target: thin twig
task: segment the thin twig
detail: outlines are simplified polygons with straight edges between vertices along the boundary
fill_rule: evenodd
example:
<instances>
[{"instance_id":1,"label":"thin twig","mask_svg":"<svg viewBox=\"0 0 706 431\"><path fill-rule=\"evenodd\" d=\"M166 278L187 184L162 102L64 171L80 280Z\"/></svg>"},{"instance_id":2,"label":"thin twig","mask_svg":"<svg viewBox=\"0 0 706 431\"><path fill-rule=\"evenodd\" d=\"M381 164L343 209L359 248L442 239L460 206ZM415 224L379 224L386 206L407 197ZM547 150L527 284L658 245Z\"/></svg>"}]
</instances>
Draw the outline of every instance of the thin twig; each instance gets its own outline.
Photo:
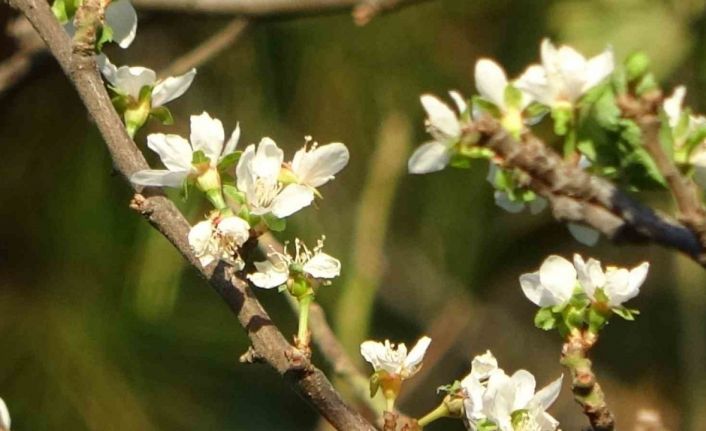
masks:
<instances>
[{"instance_id":1,"label":"thin twig","mask_svg":"<svg viewBox=\"0 0 706 431\"><path fill-rule=\"evenodd\" d=\"M614 418L605 401L605 396L592 369L592 364L588 356L588 352L597 340L597 335L589 332L574 331L568 337L562 348L561 363L570 370L572 377L572 391L576 402L581 406L584 413L588 418L594 431L614 431Z\"/></svg>"},{"instance_id":2,"label":"thin twig","mask_svg":"<svg viewBox=\"0 0 706 431\"><path fill-rule=\"evenodd\" d=\"M588 174L579 167L563 161L562 157L529 132L523 134L520 142L512 137L493 118L485 117L475 123L466 132L470 135L482 134L478 145L490 148L497 155L500 163L509 168L517 169L527 174L527 186L550 202L554 217L560 221L582 222L598 230L617 243L645 244L650 242L682 252L706 268L706 253L697 234L690 228L641 204L622 192L607 180Z\"/></svg>"},{"instance_id":3,"label":"thin twig","mask_svg":"<svg viewBox=\"0 0 706 431\"><path fill-rule=\"evenodd\" d=\"M240 323L246 330L254 349L260 357L281 374L290 385L323 416L339 429L352 430L373 430L372 425L345 404L323 373L305 358L296 356L296 352L273 323L245 281L241 274L235 274L224 264L202 268L188 245L187 237L190 226L173 203L158 191L145 189L144 196L137 194L132 206L149 220L209 282L236 315ZM52 13L47 3L41 0L12 0L12 5L21 11L33 25L76 88L87 109L96 123L112 156L116 168L126 179L136 171L148 168L146 161L134 142L129 138L119 116L114 109L95 64L92 48L87 47L91 33L87 27L78 26L76 49L72 50L70 40ZM83 6L87 21L96 22L101 9L95 0L85 0Z\"/></svg>"},{"instance_id":4,"label":"thin twig","mask_svg":"<svg viewBox=\"0 0 706 431\"><path fill-rule=\"evenodd\" d=\"M228 23L225 27L214 34L187 53L181 56L165 68L159 72L160 77L181 75L193 68L201 65L207 62L237 41L247 27L248 23L246 19L236 18Z\"/></svg>"},{"instance_id":5,"label":"thin twig","mask_svg":"<svg viewBox=\"0 0 706 431\"><path fill-rule=\"evenodd\" d=\"M251 18L260 18L290 16L312 15L351 10L356 23L360 25L366 24L376 15L420 2L425 0L132 0L136 7L144 9L229 14Z\"/></svg>"}]
</instances>

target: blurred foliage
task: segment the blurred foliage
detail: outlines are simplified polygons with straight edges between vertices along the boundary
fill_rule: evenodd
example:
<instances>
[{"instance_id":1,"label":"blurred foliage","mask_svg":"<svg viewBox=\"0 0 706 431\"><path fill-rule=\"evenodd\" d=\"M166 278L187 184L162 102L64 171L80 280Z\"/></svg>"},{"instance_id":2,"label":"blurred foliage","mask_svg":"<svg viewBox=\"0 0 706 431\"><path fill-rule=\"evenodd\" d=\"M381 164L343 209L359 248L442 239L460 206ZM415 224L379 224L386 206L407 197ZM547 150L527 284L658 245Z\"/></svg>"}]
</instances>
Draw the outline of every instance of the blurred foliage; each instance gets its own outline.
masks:
<instances>
[{"instance_id":1,"label":"blurred foliage","mask_svg":"<svg viewBox=\"0 0 706 431\"><path fill-rule=\"evenodd\" d=\"M3 97L0 107L0 134L3 145L0 173L0 395L7 401L17 430L155 430L160 429L305 430L315 428L318 417L267 367L239 365L236 358L249 346L242 330L219 298L183 263L179 255L127 206L131 195L123 180L114 174L105 148L74 92L54 63L46 60L21 86ZM351 165L325 190L326 204L294 216L287 234L309 240L326 233L328 252L344 259L344 279L321 291L323 307L334 311L342 286L353 286L345 278L356 252L349 245L364 242L365 229L353 229L362 191L383 120L393 112L412 124L411 146L426 140L418 97L423 92L442 94L453 88L472 94L472 68L479 56L495 57L513 76L538 57L539 42L546 34L592 55L611 43L620 58L637 49L647 51L665 83L685 82L697 112L706 109L699 95L706 90L706 17L702 2L694 0L498 1L435 0L384 16L359 29L346 14L255 24L233 48L200 69L191 91L170 106L177 124L169 128L153 125L137 134L138 143L157 129L187 135L189 114L207 110L231 128L240 120L244 145L269 134L291 154L310 133L320 142L343 141L351 148ZM581 252L624 267L649 258L653 265L642 295L630 305L643 311L635 323L615 322L605 331L594 358L622 427L630 426L639 408L657 409L672 429L695 430L706 428L704 384L705 277L701 269L665 250L601 245L590 250L580 246L545 212L542 216L510 215L495 207L483 163L468 170L402 178L392 205L380 264L381 272L370 335L410 342L437 327L432 348L450 346L438 363L430 364L403 400L402 409L419 416L437 404L434 389L466 373L471 356L491 347L506 369L527 368L544 384L559 374L559 340L532 327L534 308L521 296L517 276L536 268L546 254ZM225 24L227 17L143 13L136 41L127 52L112 52L116 64L127 62L159 69ZM295 318L277 292L257 292L284 334L294 334ZM555 411L565 429L578 429L584 422L565 389ZM183 202L174 196L193 221L198 220L200 201ZM664 194L646 196L656 207L670 205ZM442 421L428 429L462 429L460 423ZM445 321L464 327L444 329Z\"/></svg>"}]
</instances>

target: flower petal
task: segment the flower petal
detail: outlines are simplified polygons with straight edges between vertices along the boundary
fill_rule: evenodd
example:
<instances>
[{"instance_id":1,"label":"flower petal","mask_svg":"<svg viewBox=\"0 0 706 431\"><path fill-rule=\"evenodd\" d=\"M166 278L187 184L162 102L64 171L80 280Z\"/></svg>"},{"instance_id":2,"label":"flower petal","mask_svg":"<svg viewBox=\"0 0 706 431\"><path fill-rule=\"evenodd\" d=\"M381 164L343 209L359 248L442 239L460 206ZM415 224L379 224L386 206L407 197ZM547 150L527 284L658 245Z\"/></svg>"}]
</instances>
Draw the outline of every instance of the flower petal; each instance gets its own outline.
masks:
<instances>
[{"instance_id":1,"label":"flower petal","mask_svg":"<svg viewBox=\"0 0 706 431\"><path fill-rule=\"evenodd\" d=\"M8 431L11 429L11 420L10 416L9 411L3 399L0 397L0 429L4 429Z\"/></svg>"},{"instance_id":2,"label":"flower petal","mask_svg":"<svg viewBox=\"0 0 706 431\"><path fill-rule=\"evenodd\" d=\"M668 118L670 127L675 128L678 124L681 116L683 100L684 100L686 92L686 87L682 85L675 88L672 95L663 101L663 109Z\"/></svg>"},{"instance_id":3,"label":"flower petal","mask_svg":"<svg viewBox=\"0 0 706 431\"><path fill-rule=\"evenodd\" d=\"M274 199L272 203L271 210L272 214L279 218L283 218L288 216L311 204L314 199L314 194L311 188L297 184L290 184L281 191Z\"/></svg>"},{"instance_id":4,"label":"flower petal","mask_svg":"<svg viewBox=\"0 0 706 431\"><path fill-rule=\"evenodd\" d=\"M264 179L269 182L274 181L278 178L284 156L283 152L272 139L266 137L261 139L252 161L251 168L252 173L256 176Z\"/></svg>"},{"instance_id":5,"label":"flower petal","mask_svg":"<svg viewBox=\"0 0 706 431\"><path fill-rule=\"evenodd\" d=\"M517 370L511 377L512 383L514 386L514 395L512 411L528 408L527 407L534 395L534 393L536 386L536 382L534 376L529 372L525 370Z\"/></svg>"},{"instance_id":6,"label":"flower petal","mask_svg":"<svg viewBox=\"0 0 706 431\"><path fill-rule=\"evenodd\" d=\"M552 94L544 67L535 64L528 67L525 71L514 83L515 87L528 94L537 101L546 105L551 105L553 100Z\"/></svg>"},{"instance_id":7,"label":"flower petal","mask_svg":"<svg viewBox=\"0 0 706 431\"><path fill-rule=\"evenodd\" d=\"M222 157L224 157L235 152L238 143L240 138L240 128L238 122L235 129L232 133L228 141L227 141L223 150Z\"/></svg>"},{"instance_id":8,"label":"flower petal","mask_svg":"<svg viewBox=\"0 0 706 431\"><path fill-rule=\"evenodd\" d=\"M96 62L101 73L108 82L113 86L117 86L116 82L117 76L117 68L109 59L105 54L101 54L96 57Z\"/></svg>"},{"instance_id":9,"label":"flower petal","mask_svg":"<svg viewBox=\"0 0 706 431\"><path fill-rule=\"evenodd\" d=\"M408 162L408 169L411 174L424 174L443 170L448 164L450 160L450 153L447 145L433 140L422 145L415 150Z\"/></svg>"},{"instance_id":10,"label":"flower petal","mask_svg":"<svg viewBox=\"0 0 706 431\"><path fill-rule=\"evenodd\" d=\"M543 388L534 395L531 402L531 406L539 409L543 411L550 407L556 400L560 394L563 380L563 374L560 377Z\"/></svg>"},{"instance_id":11,"label":"flower petal","mask_svg":"<svg viewBox=\"0 0 706 431\"><path fill-rule=\"evenodd\" d=\"M292 163L292 168L300 183L316 188L321 186L329 181L348 164L349 158L349 152L346 146L341 143L333 143L321 146L309 151L305 148L300 149L296 154Z\"/></svg>"},{"instance_id":12,"label":"flower petal","mask_svg":"<svg viewBox=\"0 0 706 431\"><path fill-rule=\"evenodd\" d=\"M113 40L122 48L128 48L136 36L137 22L137 13L129 0L117 0L110 3L106 10L105 15L106 22L113 29Z\"/></svg>"},{"instance_id":13,"label":"flower petal","mask_svg":"<svg viewBox=\"0 0 706 431\"><path fill-rule=\"evenodd\" d=\"M543 286L540 281L539 272L532 273L528 273L521 275L519 279L522 290L526 297L532 302L541 307L552 306L558 304L555 297Z\"/></svg>"},{"instance_id":14,"label":"flower petal","mask_svg":"<svg viewBox=\"0 0 706 431\"><path fill-rule=\"evenodd\" d=\"M277 287L286 283L289 277L289 270L283 270L272 262L268 260L268 261L258 262L254 262L257 272L247 275L247 278L255 285L260 288L269 289Z\"/></svg>"},{"instance_id":15,"label":"flower petal","mask_svg":"<svg viewBox=\"0 0 706 431\"><path fill-rule=\"evenodd\" d=\"M252 171L252 162L255 156L256 148L254 144L249 144L243 152L236 166L237 188L241 191L247 193L254 188L254 175Z\"/></svg>"},{"instance_id":16,"label":"flower petal","mask_svg":"<svg viewBox=\"0 0 706 431\"><path fill-rule=\"evenodd\" d=\"M503 111L505 107L504 93L508 83L505 71L494 61L487 59L481 59L476 63L475 70L475 79L476 87L481 97L491 102L497 106Z\"/></svg>"},{"instance_id":17,"label":"flower petal","mask_svg":"<svg viewBox=\"0 0 706 431\"><path fill-rule=\"evenodd\" d=\"M250 226L248 222L237 216L229 216L223 218L218 222L217 227L218 232L231 238L238 247L242 245L250 238Z\"/></svg>"},{"instance_id":18,"label":"flower petal","mask_svg":"<svg viewBox=\"0 0 706 431\"><path fill-rule=\"evenodd\" d=\"M146 186L171 187L178 188L182 187L190 171L151 170L143 170L135 173L130 177L130 181L135 184Z\"/></svg>"},{"instance_id":19,"label":"flower petal","mask_svg":"<svg viewBox=\"0 0 706 431\"><path fill-rule=\"evenodd\" d=\"M555 255L551 255L544 261L539 270L540 282L546 288L555 296L560 303L566 302L571 297L577 281L577 274L575 269L571 262L560 256Z\"/></svg>"},{"instance_id":20,"label":"flower petal","mask_svg":"<svg viewBox=\"0 0 706 431\"><path fill-rule=\"evenodd\" d=\"M437 130L447 138L457 137L460 133L460 127L457 115L453 110L435 96L425 94L420 97L420 100L427 114L430 127Z\"/></svg>"},{"instance_id":21,"label":"flower petal","mask_svg":"<svg viewBox=\"0 0 706 431\"><path fill-rule=\"evenodd\" d=\"M136 66L132 67L122 66L116 70L113 84L117 92L130 96L136 100L139 98L140 90L145 86L153 86L156 81L156 73L152 70L144 67Z\"/></svg>"},{"instance_id":22,"label":"flower petal","mask_svg":"<svg viewBox=\"0 0 706 431\"><path fill-rule=\"evenodd\" d=\"M594 246L598 241L600 237L600 231L593 228L581 224L570 222L567 223L567 227L572 236L580 243L589 246Z\"/></svg>"},{"instance_id":23,"label":"flower petal","mask_svg":"<svg viewBox=\"0 0 706 431\"><path fill-rule=\"evenodd\" d=\"M169 77L158 82L154 88L152 94L152 106L157 107L161 106L183 95L190 86L191 85L196 74L196 69L192 68L190 71L177 77Z\"/></svg>"},{"instance_id":24,"label":"flower petal","mask_svg":"<svg viewBox=\"0 0 706 431\"><path fill-rule=\"evenodd\" d=\"M329 279L334 278L340 275L341 267L341 262L337 259L323 252L320 252L316 254L308 261L303 265L303 270L314 278L325 279Z\"/></svg>"},{"instance_id":25,"label":"flower petal","mask_svg":"<svg viewBox=\"0 0 706 431\"><path fill-rule=\"evenodd\" d=\"M601 82L613 72L614 68L614 57L612 49L608 48L602 53L588 60L585 66L584 77L584 82L582 88L582 92L586 92Z\"/></svg>"},{"instance_id":26,"label":"flower petal","mask_svg":"<svg viewBox=\"0 0 706 431\"><path fill-rule=\"evenodd\" d=\"M376 371L380 369L380 357L384 356L385 350L386 350L385 345L379 342L373 341L368 340L363 342L360 347L360 352L364 359L372 365Z\"/></svg>"},{"instance_id":27,"label":"flower petal","mask_svg":"<svg viewBox=\"0 0 706 431\"><path fill-rule=\"evenodd\" d=\"M423 336L415 345L409 352L406 356L403 362L403 367L412 371L415 372L417 371L423 360L425 354L431 342L431 338L427 336Z\"/></svg>"},{"instance_id":28,"label":"flower petal","mask_svg":"<svg viewBox=\"0 0 706 431\"><path fill-rule=\"evenodd\" d=\"M452 99L456 105L457 109L460 114L462 114L467 111L468 107L467 103L463 96L457 91L449 91L449 94Z\"/></svg>"},{"instance_id":29,"label":"flower petal","mask_svg":"<svg viewBox=\"0 0 706 431\"><path fill-rule=\"evenodd\" d=\"M161 134L150 134L147 138L147 143L148 147L159 155L162 162L170 171L188 171L192 169L192 160L193 156L191 147L188 141L177 135L167 135Z\"/></svg>"},{"instance_id":30,"label":"flower petal","mask_svg":"<svg viewBox=\"0 0 706 431\"><path fill-rule=\"evenodd\" d=\"M194 151L201 150L210 160L212 165L215 165L220 158L224 142L224 131L223 126L220 120L212 118L207 112L204 112L197 116L193 114L190 118L190 141Z\"/></svg>"},{"instance_id":31,"label":"flower petal","mask_svg":"<svg viewBox=\"0 0 706 431\"><path fill-rule=\"evenodd\" d=\"M644 262L639 265L630 271L629 283L629 287L630 291L639 292L639 289L644 282L646 278L649 268L649 262Z\"/></svg>"}]
</instances>

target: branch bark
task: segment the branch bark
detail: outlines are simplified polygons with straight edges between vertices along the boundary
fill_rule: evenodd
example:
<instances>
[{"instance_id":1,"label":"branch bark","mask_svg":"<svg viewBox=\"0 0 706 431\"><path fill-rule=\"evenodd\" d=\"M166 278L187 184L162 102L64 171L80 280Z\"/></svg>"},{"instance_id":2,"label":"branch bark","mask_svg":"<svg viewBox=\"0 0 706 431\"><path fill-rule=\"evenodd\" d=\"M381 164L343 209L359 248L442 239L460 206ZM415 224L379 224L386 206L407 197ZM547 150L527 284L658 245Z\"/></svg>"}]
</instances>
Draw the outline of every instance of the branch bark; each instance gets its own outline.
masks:
<instances>
[{"instance_id":1,"label":"branch bark","mask_svg":"<svg viewBox=\"0 0 706 431\"><path fill-rule=\"evenodd\" d=\"M278 17L296 15L311 15L338 12L344 10L351 10L358 24L365 24L375 15L420 2L425 0L133 0L133 4L138 8L145 9L171 11L229 14L252 18Z\"/></svg>"},{"instance_id":2,"label":"branch bark","mask_svg":"<svg viewBox=\"0 0 706 431\"><path fill-rule=\"evenodd\" d=\"M605 401L605 396L592 369L592 363L588 357L588 352L597 340L597 335L592 334L587 331L583 332L576 331L569 335L562 348L561 363L570 370L572 377L572 391L576 402L581 406L584 413L588 418L594 431L613 431L615 426L614 418Z\"/></svg>"},{"instance_id":3,"label":"branch bark","mask_svg":"<svg viewBox=\"0 0 706 431\"><path fill-rule=\"evenodd\" d=\"M274 325L241 274L234 273L224 264L202 268L191 251L187 241L187 236L190 226L176 207L158 190L147 189L135 196L131 206L145 216L149 222L171 242L179 251L203 276L229 306L247 333L258 356L272 367L308 402L336 428L344 430L374 430L373 426L344 403L324 374L296 351ZM11 4L22 12L35 28L76 88L88 111L98 126L112 157L116 168L126 179L136 171L149 168L141 152L127 134L121 120L115 111L96 68L92 52L84 43L90 39L90 32L78 32L76 48L72 50L71 41L52 13L47 3L42 0L12 0ZM89 14L99 14L101 8L99 0L85 0L83 4Z\"/></svg>"},{"instance_id":4,"label":"branch bark","mask_svg":"<svg viewBox=\"0 0 706 431\"><path fill-rule=\"evenodd\" d=\"M641 204L618 189L607 180L588 174L580 168L564 161L561 156L530 133L523 134L520 141L509 135L493 118L485 117L475 123L469 134L482 133L478 145L492 149L505 167L519 169L527 175L527 186L550 202L556 220L584 223L600 231L614 242L642 244L651 242L682 252L706 268L706 253L697 233L688 227Z\"/></svg>"}]
</instances>

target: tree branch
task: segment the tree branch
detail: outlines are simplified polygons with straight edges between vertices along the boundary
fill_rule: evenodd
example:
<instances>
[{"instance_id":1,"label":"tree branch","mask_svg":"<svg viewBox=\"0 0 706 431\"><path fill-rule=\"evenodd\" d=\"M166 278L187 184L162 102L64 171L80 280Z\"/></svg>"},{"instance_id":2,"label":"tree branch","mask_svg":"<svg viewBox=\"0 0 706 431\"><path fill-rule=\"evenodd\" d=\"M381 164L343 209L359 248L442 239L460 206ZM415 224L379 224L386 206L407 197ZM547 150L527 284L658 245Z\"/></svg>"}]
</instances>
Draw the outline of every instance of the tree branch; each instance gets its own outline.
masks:
<instances>
[{"instance_id":1,"label":"tree branch","mask_svg":"<svg viewBox=\"0 0 706 431\"><path fill-rule=\"evenodd\" d=\"M597 340L597 336L587 331L583 332L576 331L570 334L562 347L561 363L570 370L572 377L572 391L576 402L581 406L584 413L588 418L594 431L614 431L614 418L605 401L605 396L592 369L592 364L588 357L588 352Z\"/></svg>"},{"instance_id":2,"label":"tree branch","mask_svg":"<svg viewBox=\"0 0 706 431\"><path fill-rule=\"evenodd\" d=\"M590 175L577 166L564 162L562 157L529 132L523 134L520 141L513 138L492 118L484 117L465 131L469 136L480 133L481 137L477 145L484 146L494 151L503 166L520 170L527 175L526 185L551 203L554 217L560 221L582 222L598 230L617 243L633 243L637 244L651 242L682 252L706 268L706 253L697 234L688 227L641 204L625 194L608 181L599 177Z\"/></svg>"},{"instance_id":3,"label":"tree branch","mask_svg":"<svg viewBox=\"0 0 706 431\"><path fill-rule=\"evenodd\" d=\"M229 14L252 18L277 17L295 15L312 15L337 12L345 10L352 10L357 23L361 25L366 23L376 15L382 13L423 1L425 0L132 0L137 8L156 10Z\"/></svg>"},{"instance_id":4,"label":"tree branch","mask_svg":"<svg viewBox=\"0 0 706 431\"><path fill-rule=\"evenodd\" d=\"M187 237L190 226L173 203L158 190L145 190L144 195L137 195L131 205L149 220L209 282L236 315L241 325L245 328L256 354L282 375L291 386L322 415L338 429L349 430L374 430L372 426L343 402L324 374L296 351L274 325L241 274L235 274L224 264L202 268L188 245ZM81 98L97 125L111 154L116 168L126 179L136 171L149 168L141 152L127 134L121 120L115 111L96 68L92 52L83 45L90 37L88 31L77 33L78 49L72 50L70 40L52 13L47 3L42 0L12 0L11 4L22 12L33 25L76 88ZM83 4L89 14L100 12L100 4L95 0L85 0Z\"/></svg>"}]
</instances>

